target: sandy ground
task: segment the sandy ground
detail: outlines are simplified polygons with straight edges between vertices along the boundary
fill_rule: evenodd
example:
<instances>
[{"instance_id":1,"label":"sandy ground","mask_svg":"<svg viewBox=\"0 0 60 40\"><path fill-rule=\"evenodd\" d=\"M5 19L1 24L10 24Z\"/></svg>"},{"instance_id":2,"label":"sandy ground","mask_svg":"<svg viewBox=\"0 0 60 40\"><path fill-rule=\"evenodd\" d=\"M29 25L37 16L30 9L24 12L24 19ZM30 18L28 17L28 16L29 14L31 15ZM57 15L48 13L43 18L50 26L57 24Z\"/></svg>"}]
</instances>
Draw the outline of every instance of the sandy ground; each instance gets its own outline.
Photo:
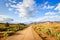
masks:
<instances>
[{"instance_id":1,"label":"sandy ground","mask_svg":"<svg viewBox=\"0 0 60 40\"><path fill-rule=\"evenodd\" d=\"M38 35L32 28L33 27L29 27L21 31L19 31L14 35L7 38L5 39L8 40L42 40Z\"/></svg>"}]
</instances>

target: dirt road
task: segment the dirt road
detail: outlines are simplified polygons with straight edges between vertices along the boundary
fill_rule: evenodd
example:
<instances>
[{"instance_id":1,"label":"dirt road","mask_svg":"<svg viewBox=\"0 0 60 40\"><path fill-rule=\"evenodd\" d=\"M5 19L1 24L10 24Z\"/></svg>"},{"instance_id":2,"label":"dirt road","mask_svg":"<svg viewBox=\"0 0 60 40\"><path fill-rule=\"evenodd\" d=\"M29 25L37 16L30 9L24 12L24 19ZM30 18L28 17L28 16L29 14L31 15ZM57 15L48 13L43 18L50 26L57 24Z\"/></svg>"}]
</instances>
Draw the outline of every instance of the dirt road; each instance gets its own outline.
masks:
<instances>
[{"instance_id":1,"label":"dirt road","mask_svg":"<svg viewBox=\"0 0 60 40\"><path fill-rule=\"evenodd\" d=\"M34 30L30 27L27 28L21 31L19 31L14 35L7 38L5 39L8 40L42 40Z\"/></svg>"}]
</instances>

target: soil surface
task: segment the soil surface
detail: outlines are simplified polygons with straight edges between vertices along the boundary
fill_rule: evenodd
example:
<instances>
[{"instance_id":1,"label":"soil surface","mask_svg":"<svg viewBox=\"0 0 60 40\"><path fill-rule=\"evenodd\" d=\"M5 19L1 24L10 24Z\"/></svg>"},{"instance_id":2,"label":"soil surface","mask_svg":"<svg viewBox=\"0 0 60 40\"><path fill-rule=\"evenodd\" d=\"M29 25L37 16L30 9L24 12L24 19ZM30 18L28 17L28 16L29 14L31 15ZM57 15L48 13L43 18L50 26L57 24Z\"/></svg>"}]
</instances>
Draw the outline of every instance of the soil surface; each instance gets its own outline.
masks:
<instances>
[{"instance_id":1,"label":"soil surface","mask_svg":"<svg viewBox=\"0 0 60 40\"><path fill-rule=\"evenodd\" d=\"M42 40L39 36L32 28L33 27L29 27L21 31L16 32L16 34L12 36L8 37L5 39L3 40Z\"/></svg>"}]
</instances>

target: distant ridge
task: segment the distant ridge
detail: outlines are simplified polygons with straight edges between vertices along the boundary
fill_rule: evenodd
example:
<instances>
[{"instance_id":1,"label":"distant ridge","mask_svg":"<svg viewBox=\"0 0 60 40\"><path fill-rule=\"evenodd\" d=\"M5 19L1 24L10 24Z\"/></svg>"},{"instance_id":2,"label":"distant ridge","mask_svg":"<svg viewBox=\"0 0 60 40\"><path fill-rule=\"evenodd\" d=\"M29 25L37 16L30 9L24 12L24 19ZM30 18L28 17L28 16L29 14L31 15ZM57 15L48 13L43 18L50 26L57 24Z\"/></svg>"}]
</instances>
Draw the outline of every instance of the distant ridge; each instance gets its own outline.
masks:
<instances>
[{"instance_id":1,"label":"distant ridge","mask_svg":"<svg viewBox=\"0 0 60 40\"><path fill-rule=\"evenodd\" d=\"M56 23L60 23L60 21L40 21L38 22L32 22L27 24L36 24L37 24L49 22L51 23L55 22ZM27 23L8 23L11 24L25 24ZM0 23L1 24L6 24L4 23Z\"/></svg>"},{"instance_id":2,"label":"distant ridge","mask_svg":"<svg viewBox=\"0 0 60 40\"><path fill-rule=\"evenodd\" d=\"M60 21L45 21L41 22L34 22L30 24L37 24L49 22L52 23L60 23Z\"/></svg>"}]
</instances>

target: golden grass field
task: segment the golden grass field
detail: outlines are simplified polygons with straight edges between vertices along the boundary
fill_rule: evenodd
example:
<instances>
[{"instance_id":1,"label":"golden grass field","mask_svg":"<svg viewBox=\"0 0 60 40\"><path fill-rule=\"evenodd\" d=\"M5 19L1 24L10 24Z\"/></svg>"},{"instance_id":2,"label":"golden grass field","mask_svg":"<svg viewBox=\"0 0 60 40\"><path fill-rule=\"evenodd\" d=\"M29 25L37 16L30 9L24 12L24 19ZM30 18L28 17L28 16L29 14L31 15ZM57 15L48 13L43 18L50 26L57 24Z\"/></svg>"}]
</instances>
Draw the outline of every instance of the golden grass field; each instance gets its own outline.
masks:
<instances>
[{"instance_id":1,"label":"golden grass field","mask_svg":"<svg viewBox=\"0 0 60 40\"><path fill-rule=\"evenodd\" d=\"M29 38L34 39L32 37L29 36L33 36L33 34L30 34L32 31L31 29L33 29L42 40L60 40L60 22L41 22L41 23L36 23L36 24L35 23L28 25L29 27L24 30L25 34L24 35L27 35L27 37L29 37ZM16 25L18 27L19 25L18 24L10 24L9 26L11 26L11 27L15 28ZM5 26L5 24L0 24L0 27L4 27ZM9 39L14 38L15 39L15 36L12 37L10 38L8 37ZM28 35L26 33L25 30L27 30ZM20 38L16 38L16 39L20 39ZM22 34L23 34L23 31L22 31ZM17 37L20 37L20 36L17 36ZM29 39L25 37L24 38ZM36 35L34 34L35 35L34 38ZM20 30L19 33L20 33ZM38 37L35 37L38 38ZM18 26L17 25L18 25ZM21 26L21 25L20 25ZM17 28L16 28L17 29ZM15 29L14 29L15 30ZM28 30L27 29L28 29ZM30 32L30 33L29 32ZM13 40L13 39L12 40Z\"/></svg>"},{"instance_id":2,"label":"golden grass field","mask_svg":"<svg viewBox=\"0 0 60 40\"><path fill-rule=\"evenodd\" d=\"M43 40L60 40L60 22L42 22L44 23L32 24L32 26L36 32L37 32L40 37L42 37Z\"/></svg>"},{"instance_id":3,"label":"golden grass field","mask_svg":"<svg viewBox=\"0 0 60 40\"><path fill-rule=\"evenodd\" d=\"M25 29L27 26L27 25L20 23L22 24L11 24L7 23L9 24L5 23L0 23L0 40L4 38L4 37L8 37L13 35L18 31Z\"/></svg>"}]
</instances>

